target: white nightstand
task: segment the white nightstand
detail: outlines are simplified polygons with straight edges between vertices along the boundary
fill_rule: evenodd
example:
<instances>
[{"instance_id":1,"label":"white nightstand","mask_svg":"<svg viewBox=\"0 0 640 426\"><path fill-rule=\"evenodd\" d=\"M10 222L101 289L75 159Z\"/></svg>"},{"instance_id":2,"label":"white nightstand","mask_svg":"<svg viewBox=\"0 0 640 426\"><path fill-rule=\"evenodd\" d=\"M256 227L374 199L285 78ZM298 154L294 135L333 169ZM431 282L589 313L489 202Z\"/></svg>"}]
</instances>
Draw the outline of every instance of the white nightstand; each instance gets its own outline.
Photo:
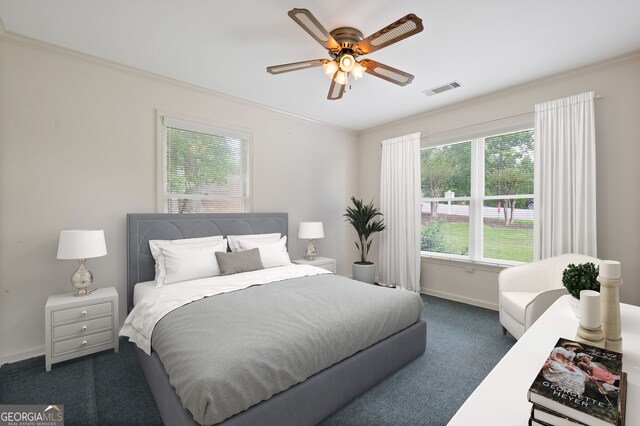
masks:
<instances>
[{"instance_id":1,"label":"white nightstand","mask_svg":"<svg viewBox=\"0 0 640 426\"><path fill-rule=\"evenodd\" d=\"M325 269L331 272L336 273L336 260L334 259L323 257L316 257L314 260L298 259L291 261L295 264L303 264L315 266Z\"/></svg>"},{"instance_id":2,"label":"white nightstand","mask_svg":"<svg viewBox=\"0 0 640 426\"><path fill-rule=\"evenodd\" d=\"M118 352L119 346L117 330L118 322L118 295L115 287L97 289L87 296L74 297L73 293L50 296L45 307L45 349L46 371L50 371L52 364L104 350L113 348L114 352Z\"/></svg>"}]
</instances>

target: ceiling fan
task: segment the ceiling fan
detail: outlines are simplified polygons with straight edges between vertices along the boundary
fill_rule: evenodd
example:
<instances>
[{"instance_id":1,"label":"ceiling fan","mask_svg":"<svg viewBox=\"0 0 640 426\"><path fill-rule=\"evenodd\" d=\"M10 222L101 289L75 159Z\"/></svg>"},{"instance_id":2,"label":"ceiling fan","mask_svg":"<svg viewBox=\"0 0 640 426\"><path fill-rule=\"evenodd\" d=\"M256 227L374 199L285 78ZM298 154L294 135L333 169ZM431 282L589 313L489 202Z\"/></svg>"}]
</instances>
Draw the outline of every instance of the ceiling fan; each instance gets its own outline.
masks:
<instances>
[{"instance_id":1,"label":"ceiling fan","mask_svg":"<svg viewBox=\"0 0 640 426\"><path fill-rule=\"evenodd\" d=\"M318 59L278 65L267 67L267 71L272 74L278 74L321 66L324 70L326 75L332 79L327 99L336 100L342 97L349 82L348 77L351 73L355 80L361 78L364 72L398 85L405 86L413 80L414 76L408 73L373 60L365 59L358 61L358 56L366 55L418 33L423 30L422 20L413 14L409 14L365 38L359 30L351 27L341 27L328 32L313 15L309 10L295 8L288 12L289 16L329 52L330 59Z\"/></svg>"}]
</instances>

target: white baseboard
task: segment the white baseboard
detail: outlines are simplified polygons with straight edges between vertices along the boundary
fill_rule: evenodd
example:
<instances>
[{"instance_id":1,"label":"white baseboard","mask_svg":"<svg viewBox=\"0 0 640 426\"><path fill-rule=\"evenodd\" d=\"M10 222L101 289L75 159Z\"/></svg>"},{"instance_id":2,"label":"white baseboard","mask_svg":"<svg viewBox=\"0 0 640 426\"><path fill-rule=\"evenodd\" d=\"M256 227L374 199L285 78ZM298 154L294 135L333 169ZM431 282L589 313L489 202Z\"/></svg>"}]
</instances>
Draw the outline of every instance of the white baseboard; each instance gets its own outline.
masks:
<instances>
[{"instance_id":1,"label":"white baseboard","mask_svg":"<svg viewBox=\"0 0 640 426\"><path fill-rule=\"evenodd\" d=\"M38 356L41 356L45 354L44 346L37 348L31 350L19 353L0 356L0 366L6 364L20 361Z\"/></svg>"},{"instance_id":2,"label":"white baseboard","mask_svg":"<svg viewBox=\"0 0 640 426\"><path fill-rule=\"evenodd\" d=\"M450 300L484 308L496 311L498 311L498 305L494 303L488 302L483 300L466 297L455 294L448 293L435 290L421 288L421 293L432 296Z\"/></svg>"}]
</instances>

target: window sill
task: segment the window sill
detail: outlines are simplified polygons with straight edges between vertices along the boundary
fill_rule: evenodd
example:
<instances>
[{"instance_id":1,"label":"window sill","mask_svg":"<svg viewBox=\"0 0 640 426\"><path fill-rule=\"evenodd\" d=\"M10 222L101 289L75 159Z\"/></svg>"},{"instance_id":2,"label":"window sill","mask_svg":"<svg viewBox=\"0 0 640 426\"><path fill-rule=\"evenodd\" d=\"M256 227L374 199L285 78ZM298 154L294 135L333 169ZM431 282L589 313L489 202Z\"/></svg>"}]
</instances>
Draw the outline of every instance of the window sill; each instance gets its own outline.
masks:
<instances>
[{"instance_id":1,"label":"window sill","mask_svg":"<svg viewBox=\"0 0 640 426\"><path fill-rule=\"evenodd\" d=\"M524 263L520 262L498 261L494 262L486 261L476 261L459 257L447 256L431 254L432 253L421 252L421 261L425 261L429 263L461 268L470 268L498 272L508 267L519 265Z\"/></svg>"}]
</instances>

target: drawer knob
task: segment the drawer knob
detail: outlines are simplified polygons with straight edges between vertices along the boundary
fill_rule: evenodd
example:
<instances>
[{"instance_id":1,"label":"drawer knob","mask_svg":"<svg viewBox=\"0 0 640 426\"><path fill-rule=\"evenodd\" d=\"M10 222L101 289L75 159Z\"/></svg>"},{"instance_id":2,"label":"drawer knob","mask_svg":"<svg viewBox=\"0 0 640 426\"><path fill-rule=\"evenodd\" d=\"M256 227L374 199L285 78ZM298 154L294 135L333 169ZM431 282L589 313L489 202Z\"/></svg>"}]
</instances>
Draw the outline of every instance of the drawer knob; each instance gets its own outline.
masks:
<instances>
[{"instance_id":1,"label":"drawer knob","mask_svg":"<svg viewBox=\"0 0 640 426\"><path fill-rule=\"evenodd\" d=\"M85 310L83 311L82 311L81 315L84 316L85 316L87 315L87 311Z\"/></svg>"},{"instance_id":2,"label":"drawer knob","mask_svg":"<svg viewBox=\"0 0 640 426\"><path fill-rule=\"evenodd\" d=\"M87 326L85 325L81 327L82 332L83 331L86 331L87 330Z\"/></svg>"},{"instance_id":3,"label":"drawer knob","mask_svg":"<svg viewBox=\"0 0 640 426\"><path fill-rule=\"evenodd\" d=\"M83 341L82 341L81 345L84 346L85 346L87 345L87 341L85 340Z\"/></svg>"}]
</instances>

